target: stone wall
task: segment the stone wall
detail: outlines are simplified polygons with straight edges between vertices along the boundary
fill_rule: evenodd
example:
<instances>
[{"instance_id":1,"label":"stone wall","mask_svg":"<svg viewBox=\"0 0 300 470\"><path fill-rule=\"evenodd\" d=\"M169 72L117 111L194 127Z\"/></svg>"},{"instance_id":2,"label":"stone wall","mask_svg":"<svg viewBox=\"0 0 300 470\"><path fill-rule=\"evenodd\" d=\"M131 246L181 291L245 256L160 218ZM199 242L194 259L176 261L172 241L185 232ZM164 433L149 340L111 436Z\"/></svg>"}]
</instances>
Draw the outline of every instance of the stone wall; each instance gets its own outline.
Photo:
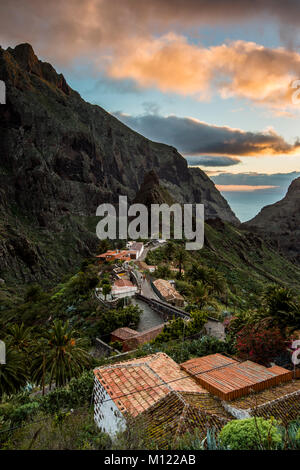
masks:
<instances>
[{"instance_id":1,"label":"stone wall","mask_svg":"<svg viewBox=\"0 0 300 470\"><path fill-rule=\"evenodd\" d=\"M224 324L219 321L211 319L208 319L204 326L205 332L208 336L212 336L220 340L224 341L226 337Z\"/></svg>"},{"instance_id":2,"label":"stone wall","mask_svg":"<svg viewBox=\"0 0 300 470\"><path fill-rule=\"evenodd\" d=\"M109 356L116 352L119 353L119 352L108 344L104 342L100 339L99 338L95 338L95 340L94 345L97 352L97 355L102 356Z\"/></svg>"}]
</instances>

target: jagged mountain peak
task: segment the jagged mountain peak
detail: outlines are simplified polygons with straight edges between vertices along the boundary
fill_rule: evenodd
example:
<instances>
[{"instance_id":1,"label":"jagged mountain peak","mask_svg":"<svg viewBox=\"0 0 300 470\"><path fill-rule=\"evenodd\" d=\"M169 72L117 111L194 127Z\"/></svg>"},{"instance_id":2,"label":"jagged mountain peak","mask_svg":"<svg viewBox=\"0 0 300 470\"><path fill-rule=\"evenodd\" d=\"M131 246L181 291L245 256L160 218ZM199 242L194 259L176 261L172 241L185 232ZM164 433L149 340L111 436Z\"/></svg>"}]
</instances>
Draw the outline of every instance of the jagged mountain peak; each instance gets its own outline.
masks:
<instances>
[{"instance_id":1,"label":"jagged mountain peak","mask_svg":"<svg viewBox=\"0 0 300 470\"><path fill-rule=\"evenodd\" d=\"M0 277L5 278L5 273L12 269L19 270L19 277L30 279L40 275L47 276L51 270L57 270L57 264L72 265L81 253L89 253L96 239L94 227L85 221L94 216L98 205L104 203L117 203L119 195L127 195L129 201L133 201L147 173L153 170L157 174L160 184L171 196L174 201L181 203L204 203L206 218L219 218L234 223L238 221L228 204L205 173L199 169L189 169L186 161L174 147L153 142L127 127L99 106L86 103L78 93L70 88L62 74L58 74L51 64L39 60L30 44L21 44L14 48L0 49L0 80L4 80L7 86L7 104L0 106L0 217L13 227L14 239L24 232L28 232L28 246L36 255L22 259L20 250L14 249L10 242L12 234L3 227L3 235L0 241ZM60 260L56 257L57 247L55 240L60 236L66 236L70 247L69 254ZM47 238L46 251L51 255L45 257L40 235L41 229ZM90 227L91 232L87 233L86 225ZM29 225L24 231L24 223Z\"/></svg>"},{"instance_id":2,"label":"jagged mountain peak","mask_svg":"<svg viewBox=\"0 0 300 470\"><path fill-rule=\"evenodd\" d=\"M15 59L23 69L29 72L31 72L35 66L39 61L38 57L36 56L32 46L27 43L23 43L18 45L14 48L8 48L7 50Z\"/></svg>"},{"instance_id":3,"label":"jagged mountain peak","mask_svg":"<svg viewBox=\"0 0 300 470\"><path fill-rule=\"evenodd\" d=\"M283 199L273 204L267 206L262 209L259 214L243 225L247 228L258 232L263 238L267 239L293 261L300 262L300 178L296 178L290 185L286 195Z\"/></svg>"},{"instance_id":4,"label":"jagged mountain peak","mask_svg":"<svg viewBox=\"0 0 300 470\"><path fill-rule=\"evenodd\" d=\"M30 75L36 76L54 86L68 96L72 90L68 85L63 74L58 74L52 65L46 62L39 60L34 51L33 47L27 43L22 43L13 48L8 47L6 51L0 48L0 52L2 64L2 68L6 70L6 76L3 77L10 82L13 81L14 85L21 89L27 89L33 85Z\"/></svg>"},{"instance_id":5,"label":"jagged mountain peak","mask_svg":"<svg viewBox=\"0 0 300 470\"><path fill-rule=\"evenodd\" d=\"M152 204L167 204L171 205L175 202L169 193L160 183L159 177L155 171L152 170L145 174L144 179L139 189L133 202L143 204L148 207Z\"/></svg>"}]
</instances>

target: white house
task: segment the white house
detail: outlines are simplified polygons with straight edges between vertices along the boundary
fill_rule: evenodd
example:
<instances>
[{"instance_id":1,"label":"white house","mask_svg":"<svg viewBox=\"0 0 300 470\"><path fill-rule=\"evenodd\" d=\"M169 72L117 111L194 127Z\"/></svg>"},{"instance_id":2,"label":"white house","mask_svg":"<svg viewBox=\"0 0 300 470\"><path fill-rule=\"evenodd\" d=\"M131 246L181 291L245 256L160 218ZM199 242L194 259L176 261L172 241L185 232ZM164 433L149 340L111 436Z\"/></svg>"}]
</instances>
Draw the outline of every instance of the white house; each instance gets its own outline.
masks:
<instances>
[{"instance_id":1,"label":"white house","mask_svg":"<svg viewBox=\"0 0 300 470\"><path fill-rule=\"evenodd\" d=\"M138 260L142 254L144 250L144 244L141 242L135 242L131 245L130 249L130 253L135 252L135 254L134 258Z\"/></svg>"},{"instance_id":2,"label":"white house","mask_svg":"<svg viewBox=\"0 0 300 470\"><path fill-rule=\"evenodd\" d=\"M160 352L156 354L123 362L108 366L104 366L94 370L95 377L94 396L94 419L98 427L104 432L108 433L112 437L119 431L125 430L127 422L127 418L136 418L140 415L145 412L153 405L157 404L163 399L168 397L172 391L177 394L182 391L197 394L202 394L204 389L199 385L169 357L165 354ZM175 380L174 383L169 384L170 377ZM172 419L180 419L176 417Z\"/></svg>"},{"instance_id":3,"label":"white house","mask_svg":"<svg viewBox=\"0 0 300 470\"><path fill-rule=\"evenodd\" d=\"M107 433L111 436L114 436L117 432L122 431L126 429L126 421L124 417L104 387L99 380L96 373L98 371L94 371L95 372L94 389L94 419L96 423L100 430Z\"/></svg>"}]
</instances>

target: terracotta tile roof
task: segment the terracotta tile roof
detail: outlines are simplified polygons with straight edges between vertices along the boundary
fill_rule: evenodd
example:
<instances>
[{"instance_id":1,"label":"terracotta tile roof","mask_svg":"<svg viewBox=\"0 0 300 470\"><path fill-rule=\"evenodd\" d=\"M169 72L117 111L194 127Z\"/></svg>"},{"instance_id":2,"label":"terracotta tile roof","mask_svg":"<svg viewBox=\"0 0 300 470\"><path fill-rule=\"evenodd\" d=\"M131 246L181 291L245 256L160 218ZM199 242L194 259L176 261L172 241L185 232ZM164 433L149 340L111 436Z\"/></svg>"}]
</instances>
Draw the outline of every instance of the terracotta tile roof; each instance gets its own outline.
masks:
<instances>
[{"instance_id":1,"label":"terracotta tile roof","mask_svg":"<svg viewBox=\"0 0 300 470\"><path fill-rule=\"evenodd\" d=\"M292 380L292 372L277 366L271 368L267 368L251 361L238 362L221 355L212 355L197 359L194 363L190 362L181 364L181 368L188 371L191 375L195 375L195 379L207 390L225 400L231 400L250 393L252 391L259 391L280 383Z\"/></svg>"},{"instance_id":2,"label":"terracotta tile roof","mask_svg":"<svg viewBox=\"0 0 300 470\"><path fill-rule=\"evenodd\" d=\"M285 396L281 399L279 399L269 403L267 403L257 408L252 409L250 414L253 416L258 416L266 418L274 417L276 420L280 420L283 424L287 424L294 420L299 419L300 415L300 392L293 394L289 396Z\"/></svg>"},{"instance_id":3,"label":"terracotta tile roof","mask_svg":"<svg viewBox=\"0 0 300 470\"><path fill-rule=\"evenodd\" d=\"M181 370L179 365L176 363L164 353L158 353L146 357L124 362L107 367L102 367L94 371L95 375L119 408L123 413L127 412L132 416L136 416L147 409L172 391L179 392L185 392L206 393L204 389L198 384L185 372ZM172 380L176 381L172 383L168 383Z\"/></svg>"},{"instance_id":4,"label":"terracotta tile roof","mask_svg":"<svg viewBox=\"0 0 300 470\"><path fill-rule=\"evenodd\" d=\"M234 408L246 411L252 416L258 416L266 418L273 417L286 425L293 420L299 419L300 415L300 380L295 380L289 383L284 384L256 393L251 394L250 396L231 401L230 406Z\"/></svg>"},{"instance_id":5,"label":"terracotta tile roof","mask_svg":"<svg viewBox=\"0 0 300 470\"><path fill-rule=\"evenodd\" d=\"M179 365L184 369L192 375L199 373L211 371L211 370L219 367L226 366L237 363L238 362L233 359L225 356L218 353L206 356L197 358L193 358Z\"/></svg>"},{"instance_id":6,"label":"terracotta tile roof","mask_svg":"<svg viewBox=\"0 0 300 470\"><path fill-rule=\"evenodd\" d=\"M118 338L121 340L126 340L131 338L137 335L138 333L138 332L130 328L126 327L122 327L115 330L110 335Z\"/></svg>"},{"instance_id":7,"label":"terracotta tile roof","mask_svg":"<svg viewBox=\"0 0 300 470\"><path fill-rule=\"evenodd\" d=\"M218 354L189 360L180 366L164 353L158 353L152 355L123 362L111 366L95 369L94 373L122 413L126 415L127 419L132 420L135 427L139 425L144 433L153 442L161 448L167 448L172 441L186 432L192 432L197 430L201 438L205 437L207 429L213 427L218 431L231 419L235 416L232 412L233 408L244 410L250 415L262 416L268 419L272 416L286 423L300 416L300 380L295 380L253 393L245 397L231 400L227 407L216 394L212 395L209 391L209 380L214 380L214 386L222 390L227 387L235 392L250 383L252 391L257 383L261 384L264 379L286 377L288 371L277 366L268 369L250 361L246 361L242 363ZM205 377L205 389L190 375L196 371Z\"/></svg>"},{"instance_id":8,"label":"terracotta tile roof","mask_svg":"<svg viewBox=\"0 0 300 470\"><path fill-rule=\"evenodd\" d=\"M283 384L278 385L262 391L255 393L251 393L250 395L233 400L232 399L231 405L237 408L242 409L250 409L259 406L264 405L272 401L280 399L288 395L300 393L300 380L293 380L293 381ZM300 397L299 399L299 405L300 403Z\"/></svg>"},{"instance_id":9,"label":"terracotta tile roof","mask_svg":"<svg viewBox=\"0 0 300 470\"><path fill-rule=\"evenodd\" d=\"M120 287L132 287L134 286L132 282L126 279L117 279L114 283L115 286Z\"/></svg>"},{"instance_id":10,"label":"terracotta tile roof","mask_svg":"<svg viewBox=\"0 0 300 470\"><path fill-rule=\"evenodd\" d=\"M202 439L206 435L207 427L214 426L218 431L232 418L222 407L218 399L214 398L207 393L186 393L178 394L175 392L171 392L153 405L138 418L140 426L143 426L149 440L157 442L160 448L168 448L171 443L187 431L190 432L197 430Z\"/></svg>"},{"instance_id":11,"label":"terracotta tile roof","mask_svg":"<svg viewBox=\"0 0 300 470\"><path fill-rule=\"evenodd\" d=\"M137 266L141 269L144 270L155 269L158 267L154 265L149 265L143 261L138 261L140 260L136 261Z\"/></svg>"},{"instance_id":12,"label":"terracotta tile roof","mask_svg":"<svg viewBox=\"0 0 300 470\"><path fill-rule=\"evenodd\" d=\"M162 279L158 279L153 282L154 285L165 299L170 301L174 299L178 299L184 301L184 299L175 288L171 285L169 281Z\"/></svg>"},{"instance_id":13,"label":"terracotta tile roof","mask_svg":"<svg viewBox=\"0 0 300 470\"><path fill-rule=\"evenodd\" d=\"M130 260L130 251L126 250L120 250L122 251L114 250L109 250L106 252L96 256L97 258L115 260L113 259L118 259L126 261Z\"/></svg>"},{"instance_id":14,"label":"terracotta tile roof","mask_svg":"<svg viewBox=\"0 0 300 470\"><path fill-rule=\"evenodd\" d=\"M143 243L141 242L135 242L131 245L130 250L135 251L140 251L143 247Z\"/></svg>"}]
</instances>

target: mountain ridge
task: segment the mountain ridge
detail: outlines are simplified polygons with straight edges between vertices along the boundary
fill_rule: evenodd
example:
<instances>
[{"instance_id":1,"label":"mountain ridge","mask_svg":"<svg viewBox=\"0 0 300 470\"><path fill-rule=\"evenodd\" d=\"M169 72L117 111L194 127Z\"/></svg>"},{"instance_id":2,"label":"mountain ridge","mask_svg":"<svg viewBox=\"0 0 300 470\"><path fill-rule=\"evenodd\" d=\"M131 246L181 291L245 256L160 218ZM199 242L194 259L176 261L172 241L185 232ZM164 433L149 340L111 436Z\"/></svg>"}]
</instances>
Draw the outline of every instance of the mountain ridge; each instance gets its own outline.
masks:
<instances>
[{"instance_id":1,"label":"mountain ridge","mask_svg":"<svg viewBox=\"0 0 300 470\"><path fill-rule=\"evenodd\" d=\"M219 218L235 224L240 223L226 201L206 174L199 169L189 169L186 160L172 147L151 141L127 127L99 106L87 103L67 83L63 75L56 72L52 65L39 60L29 44L21 44L14 48L0 49L0 79L6 83L7 95L7 104L0 107L0 211L2 222L0 226L0 276L4 278L8 275L12 278L14 271L19 280L27 281L33 279L50 278L57 272L63 271L63 266L57 268L60 263L68 268L79 262L80 256L90 256L97 243L95 232L96 223L94 219L97 207L101 203L117 203L119 194L128 196L129 202L133 201L146 173L155 170L162 185L178 203L205 203L206 218ZM58 253L62 260L56 259Z\"/></svg>"},{"instance_id":2,"label":"mountain ridge","mask_svg":"<svg viewBox=\"0 0 300 470\"><path fill-rule=\"evenodd\" d=\"M283 199L273 204L266 206L252 219L243 224L246 229L255 231L262 237L270 242L281 252L292 261L294 261L300 264L300 178L295 178L289 187L287 193Z\"/></svg>"}]
</instances>

